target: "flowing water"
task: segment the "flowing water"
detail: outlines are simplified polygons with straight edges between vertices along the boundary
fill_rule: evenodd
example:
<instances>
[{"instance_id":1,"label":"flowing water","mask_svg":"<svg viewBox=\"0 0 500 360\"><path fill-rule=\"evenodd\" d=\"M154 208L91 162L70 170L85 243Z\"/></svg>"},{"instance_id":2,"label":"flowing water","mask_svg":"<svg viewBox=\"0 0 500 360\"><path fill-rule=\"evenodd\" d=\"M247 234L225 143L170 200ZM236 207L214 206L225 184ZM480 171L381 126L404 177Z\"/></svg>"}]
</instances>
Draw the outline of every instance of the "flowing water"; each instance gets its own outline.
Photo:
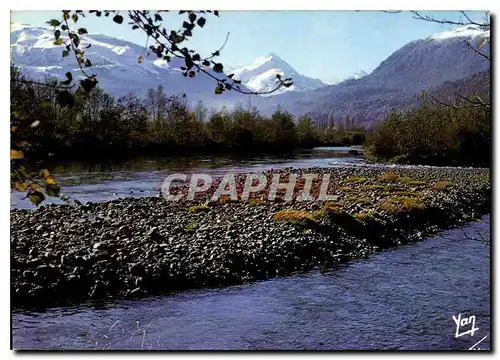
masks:
<instances>
[{"instance_id":1,"label":"flowing water","mask_svg":"<svg viewBox=\"0 0 500 360\"><path fill-rule=\"evenodd\" d=\"M354 261L339 270L325 273L315 272L227 288L187 291L165 296L132 301L117 301L104 304L84 304L76 307L56 308L41 312L15 311L12 318L13 348L18 349L260 349L307 349L312 350L383 349L434 350L467 349L486 336L477 348L490 349L490 247L477 240L489 236L489 215L482 220L423 241L376 254L365 260ZM172 172L195 172L217 174L228 172L258 172L266 169L287 167L370 166L360 158L348 154L349 148L323 149L296 154L292 157L271 157L247 159L202 157L181 159L137 159L118 164L66 164L51 169L66 193L82 201L103 201L126 196L156 196L165 177ZM474 315L476 331L473 336L467 334L456 338L456 327L453 316L462 318ZM28 201L22 199L23 194L12 192L11 207L30 208Z\"/></svg>"},{"instance_id":2,"label":"flowing water","mask_svg":"<svg viewBox=\"0 0 500 360\"><path fill-rule=\"evenodd\" d=\"M110 160L91 163L76 162L51 165L47 166L59 184L62 188L62 194L67 195L82 202L98 202L107 201L123 197L132 197L155 196L159 193L163 182L168 175L174 173L202 173L217 176L230 172L237 173L257 173L270 169L278 169L290 167L299 168L350 167L369 166L393 168L403 167L399 165L384 165L367 163L363 158L349 153L350 150L362 150L358 148L342 147L320 147L308 151L304 150L290 155L241 158L230 156L201 156L181 158L137 158L126 161L114 162ZM36 208L25 197L26 193L11 191L11 208ZM61 199L48 197L43 204L56 203L64 203ZM403 166L412 168L416 166Z\"/></svg>"},{"instance_id":3,"label":"flowing water","mask_svg":"<svg viewBox=\"0 0 500 360\"><path fill-rule=\"evenodd\" d=\"M188 291L165 296L132 301L118 301L99 306L85 305L69 308L58 308L39 313L15 312L12 319L13 347L19 349L201 349L265 350L274 349L299 350L345 350L374 349L397 350L465 350L487 336L476 348L483 350L490 349L490 247L477 240L489 236L489 215L482 220L459 229L454 229L423 241L379 253L365 260L354 261L339 270L325 273L316 272L220 289ZM475 334L456 337L456 325L453 317L475 316ZM459 333L471 328L465 325Z\"/></svg>"},{"instance_id":4,"label":"flowing water","mask_svg":"<svg viewBox=\"0 0 500 360\"><path fill-rule=\"evenodd\" d=\"M100 202L125 197L155 196L159 193L162 183L169 174L180 172L185 173L201 173L214 175L219 175L229 172L241 173L246 172L258 173L270 169L276 169L290 167L301 168L347 166L352 166L366 164L362 158L349 154L350 147L324 147L306 151L301 151L291 155L254 157L250 158L240 158L232 156L199 156L167 158L137 158L121 162L104 161L93 163L85 163L79 162L56 164L48 167L63 190L64 194L81 201ZM11 208L35 208L28 200L23 199L26 193L11 191ZM56 198L47 198L46 203L64 203Z\"/></svg>"}]
</instances>

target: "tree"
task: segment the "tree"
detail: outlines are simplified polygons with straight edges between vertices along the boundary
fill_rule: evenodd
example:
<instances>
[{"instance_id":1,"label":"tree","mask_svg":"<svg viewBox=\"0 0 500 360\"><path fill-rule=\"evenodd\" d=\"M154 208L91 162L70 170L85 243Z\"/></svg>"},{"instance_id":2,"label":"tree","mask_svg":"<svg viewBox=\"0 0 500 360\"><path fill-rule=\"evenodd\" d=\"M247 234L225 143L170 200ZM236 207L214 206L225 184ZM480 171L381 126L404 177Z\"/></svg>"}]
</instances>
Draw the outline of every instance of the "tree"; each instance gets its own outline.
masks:
<instances>
[{"instance_id":1,"label":"tree","mask_svg":"<svg viewBox=\"0 0 500 360\"><path fill-rule=\"evenodd\" d=\"M278 109L273 114L271 118L271 124L270 122L272 128L271 133L273 137L273 141L277 149L284 150L292 150L295 146L297 139L296 128L293 115L289 112Z\"/></svg>"},{"instance_id":2,"label":"tree","mask_svg":"<svg viewBox=\"0 0 500 360\"><path fill-rule=\"evenodd\" d=\"M232 140L233 125L231 117L227 109L224 108L220 110L212 113L207 124L207 131L210 141L214 144L216 148L222 148L227 146Z\"/></svg>"},{"instance_id":3,"label":"tree","mask_svg":"<svg viewBox=\"0 0 500 360\"><path fill-rule=\"evenodd\" d=\"M178 13L187 17L180 30L168 30L163 25L162 13L168 10L151 11L147 10L132 10L128 11L110 10L92 10L88 11L76 10L62 10L60 19L51 19L46 22L54 29L54 45L62 47L61 57L74 56L79 71L84 77L79 83L76 91L72 72L65 73L65 79L55 83L42 83L25 79L15 74L11 78L11 82L30 83L48 87L54 91L54 98L61 108L72 108L77 102L79 96L89 96L98 84L97 76L89 72L93 61L84 52L92 45L85 43L84 35L88 33L88 29L76 26L80 18L88 16L107 17L119 26L128 18L126 24L134 30L143 31L148 37L152 44L145 50L154 53L157 57L170 62L172 58L182 59L184 64L180 69L186 78L194 78L199 73L209 77L215 82L215 94L220 94L226 91L232 90L245 94L263 94L258 92L249 91L244 88L240 87L241 82L233 78L234 74L226 74L222 63L215 61L227 42L228 36L222 46L207 56L202 56L186 44L196 30L204 28L207 21L206 14L212 14L218 17L220 12L211 10L201 11L182 10ZM19 166L19 161L25 157L18 146L12 146L11 151L11 184L20 188L26 188L29 184L22 181L27 177L21 174L25 169ZM292 85L292 79L276 75L276 87L264 93L269 94ZM19 126L17 125L22 119L16 114L11 115L11 138L20 139L25 132L21 131L14 135ZM86 119L90 132L95 131L96 110L87 109ZM35 204L40 203L45 198L37 193ZM156 114L157 124L161 124L160 111ZM142 63L144 58L139 55L137 62ZM24 144L28 141L25 138L17 142ZM161 109L161 95L157 104ZM39 186L36 191L43 195L39 190L44 190ZM113 120L119 114L113 113ZM106 110L106 115L110 115L110 111ZM44 176L38 179L45 181ZM30 199L35 198L28 193Z\"/></svg>"},{"instance_id":4,"label":"tree","mask_svg":"<svg viewBox=\"0 0 500 360\"><path fill-rule=\"evenodd\" d=\"M477 107L454 108L441 106L435 102L427 101L417 108L411 109L404 113L398 112L392 112L383 121L375 127L369 148L370 152L381 159L414 163L435 164L448 164L487 165L491 159L491 113L489 108Z\"/></svg>"},{"instance_id":5,"label":"tree","mask_svg":"<svg viewBox=\"0 0 500 360\"><path fill-rule=\"evenodd\" d=\"M208 109L205 106L202 101L200 101L196 104L195 111L197 121L202 122L204 122L208 113Z\"/></svg>"},{"instance_id":6,"label":"tree","mask_svg":"<svg viewBox=\"0 0 500 360\"><path fill-rule=\"evenodd\" d=\"M59 196L60 192L60 188L55 181L47 169L43 169L38 172L29 171L25 153L32 145L29 141L40 124L40 120L35 120L33 115L37 113L40 108L40 104L34 101L37 93L33 85L28 82L20 73L19 70L11 66L11 127L11 148L10 152L11 168L11 187L18 191L26 191L26 197L35 204L39 204L45 199L45 195L54 196Z\"/></svg>"},{"instance_id":7,"label":"tree","mask_svg":"<svg viewBox=\"0 0 500 360\"><path fill-rule=\"evenodd\" d=\"M151 119L153 124L153 133L160 137L163 135L165 127L166 117L166 107L167 99L163 89L163 85L159 85L156 91L153 89L148 89L147 96L145 102Z\"/></svg>"},{"instance_id":8,"label":"tree","mask_svg":"<svg viewBox=\"0 0 500 360\"><path fill-rule=\"evenodd\" d=\"M118 99L118 107L122 108L121 116L121 120L124 125L123 125L130 138L138 138L144 135L147 131L147 122L148 120L147 109L143 101L137 98L133 93L130 93Z\"/></svg>"},{"instance_id":9,"label":"tree","mask_svg":"<svg viewBox=\"0 0 500 360\"><path fill-rule=\"evenodd\" d=\"M66 57L73 53L81 73L85 78L80 83L80 88L87 92L96 86L98 82L96 75L87 73L92 64L91 59L85 56L85 50L90 44L85 45L80 36L88 33L87 28L79 28L75 30L72 26L77 27L79 18L94 15L98 17L104 16L112 19L114 23L121 25L124 21L123 12L128 19L128 24L134 30L143 31L153 43L146 49L156 54L158 58L165 60L169 62L174 58L182 59L185 63L180 69L186 78L193 78L200 72L214 80L216 84L215 94L220 94L228 90L233 90L245 94L270 94L277 91L283 87L288 87L292 85L292 79L276 75L276 87L266 92L258 92L250 91L240 87L241 81L233 79L234 74L225 74L223 64L215 61L224 47L226 42L209 56L203 57L194 50L187 47L185 43L192 37L196 29L204 28L207 21L205 14L219 15L219 11L203 10L197 11L185 10L179 11L179 15L185 14L187 18L183 23L181 30L169 30L164 27L162 14L168 10L151 11L147 10L130 10L125 12L117 10L91 10L86 12L81 10L63 10L60 19L51 19L46 23L54 27L55 45L63 46L62 56ZM66 80L60 84L67 87L72 83L73 77L71 73L66 73ZM61 104L65 104L70 93L64 89L65 95L60 98ZM144 60L141 55L137 60L141 64ZM67 38L63 41L63 34L67 34Z\"/></svg>"},{"instance_id":10,"label":"tree","mask_svg":"<svg viewBox=\"0 0 500 360\"><path fill-rule=\"evenodd\" d=\"M319 142L317 131L312 119L308 115L304 115L299 118L297 125L297 139L299 143L299 146L304 147L309 147L313 146Z\"/></svg>"}]
</instances>

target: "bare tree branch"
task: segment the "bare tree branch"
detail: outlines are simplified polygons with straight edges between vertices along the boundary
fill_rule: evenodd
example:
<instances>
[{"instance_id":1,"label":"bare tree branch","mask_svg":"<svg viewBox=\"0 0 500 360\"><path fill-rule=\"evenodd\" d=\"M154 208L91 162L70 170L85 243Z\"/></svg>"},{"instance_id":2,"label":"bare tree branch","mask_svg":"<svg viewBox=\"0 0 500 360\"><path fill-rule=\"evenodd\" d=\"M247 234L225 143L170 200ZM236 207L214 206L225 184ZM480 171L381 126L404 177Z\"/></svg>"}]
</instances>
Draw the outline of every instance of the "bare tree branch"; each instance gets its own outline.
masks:
<instances>
[{"instance_id":1,"label":"bare tree branch","mask_svg":"<svg viewBox=\"0 0 500 360\"><path fill-rule=\"evenodd\" d=\"M484 22L480 23L473 21L465 11L459 11L465 17L466 21L454 21L446 19L439 19L426 15L421 14L419 11L410 11L414 14L413 18L420 20L442 24L466 26L467 25L473 25L478 26L482 29L490 31L490 22L488 14L486 12L485 15ZM455 93L456 96L469 103L469 105L464 105L458 106L454 104L445 103L437 99L432 95L429 96L437 103L444 106L455 108L485 107L490 109L490 104L484 102L477 96L477 100L473 100L459 94ZM477 48L472 45L469 41L465 40L465 48L472 50L476 54L484 58L489 61L491 60L490 56L480 51L480 49L484 44L484 43Z\"/></svg>"},{"instance_id":2,"label":"bare tree branch","mask_svg":"<svg viewBox=\"0 0 500 360\"><path fill-rule=\"evenodd\" d=\"M483 57L487 60L490 61L490 56L485 54L481 52L472 45L469 41L465 40L466 48L471 50L477 54Z\"/></svg>"},{"instance_id":3,"label":"bare tree branch","mask_svg":"<svg viewBox=\"0 0 500 360\"><path fill-rule=\"evenodd\" d=\"M271 94L277 91L286 85L285 80L279 80L277 85L274 89L267 91L261 92L240 90L242 89L237 85L231 84L226 82L226 79L215 76L200 65L193 61L193 66L199 71L203 73L211 78L215 80L220 84L223 83L228 86L233 90L246 95L266 95ZM135 11L129 11L134 19L135 24L136 24L144 31L146 31L144 21L148 21L146 15L141 11L133 10ZM159 36L152 35L154 39L159 45L164 46L164 45L159 39L160 37L163 38L171 44L169 45L175 45L167 36L157 29L152 31ZM185 56L177 54L177 53L169 49L170 53L178 58L185 58ZM229 32L223 45L223 47L228 40ZM210 57L203 60L207 60L213 58L213 55Z\"/></svg>"},{"instance_id":4,"label":"bare tree branch","mask_svg":"<svg viewBox=\"0 0 500 360\"><path fill-rule=\"evenodd\" d=\"M447 19L437 19L431 16L421 14L419 11L410 11L414 14L413 18L420 20L442 24L457 25L463 26L468 25L476 25L482 27L480 28L488 29L490 28L490 24L489 20L482 23L479 23L471 20L469 16L463 10L459 12L465 16L467 21L454 21Z\"/></svg>"},{"instance_id":5,"label":"bare tree branch","mask_svg":"<svg viewBox=\"0 0 500 360\"><path fill-rule=\"evenodd\" d=\"M21 83L29 85L35 85L53 88L56 89L65 89L69 90L75 86L75 84L71 85L63 85L47 83L38 82L33 80L15 79L13 79L14 82Z\"/></svg>"}]
</instances>

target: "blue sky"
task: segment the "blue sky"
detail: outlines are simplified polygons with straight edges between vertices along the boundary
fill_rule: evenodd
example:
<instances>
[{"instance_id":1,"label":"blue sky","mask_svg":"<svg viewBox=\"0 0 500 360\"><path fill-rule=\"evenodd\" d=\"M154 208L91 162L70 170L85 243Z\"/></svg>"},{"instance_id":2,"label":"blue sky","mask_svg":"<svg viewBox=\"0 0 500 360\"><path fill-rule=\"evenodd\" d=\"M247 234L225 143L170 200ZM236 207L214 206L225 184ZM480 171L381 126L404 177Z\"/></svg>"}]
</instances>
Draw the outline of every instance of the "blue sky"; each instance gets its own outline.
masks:
<instances>
[{"instance_id":1,"label":"blue sky","mask_svg":"<svg viewBox=\"0 0 500 360\"><path fill-rule=\"evenodd\" d=\"M407 12L392 14L374 11L220 11L220 18L206 13L207 22L203 30L197 29L190 43L191 47L207 55L221 46L229 32L229 39L219 58L227 68L249 64L256 58L274 52L286 61L301 74L327 81L334 81L351 75L361 70L372 71L393 52L409 42L432 34L450 29L450 25L442 25L413 19L411 13ZM125 23L118 25L109 18L98 18L93 15L80 21L78 25L86 27L90 33L100 33L144 45L146 41L146 35L139 30L132 31ZM33 25L43 25L48 19L61 17L60 11L12 11L10 21ZM186 16L173 12L162 15L164 26L168 29L178 29ZM459 20L460 14L456 11L428 11L423 13L439 18ZM474 19L481 19L484 13L471 11L467 13Z\"/></svg>"}]
</instances>

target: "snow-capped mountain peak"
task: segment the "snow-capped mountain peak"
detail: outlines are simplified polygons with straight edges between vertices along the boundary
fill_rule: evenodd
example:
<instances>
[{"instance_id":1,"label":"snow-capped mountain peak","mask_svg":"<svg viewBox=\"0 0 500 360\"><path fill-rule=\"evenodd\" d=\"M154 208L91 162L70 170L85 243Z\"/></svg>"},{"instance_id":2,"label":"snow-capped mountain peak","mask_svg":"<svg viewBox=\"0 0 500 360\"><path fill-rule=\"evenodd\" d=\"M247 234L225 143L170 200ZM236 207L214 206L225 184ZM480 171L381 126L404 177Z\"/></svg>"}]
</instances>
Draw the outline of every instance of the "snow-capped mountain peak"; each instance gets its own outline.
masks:
<instances>
[{"instance_id":1,"label":"snow-capped mountain peak","mask_svg":"<svg viewBox=\"0 0 500 360\"><path fill-rule=\"evenodd\" d=\"M244 96L234 91L214 95L215 84L212 79L206 76L197 76L193 79L184 77L180 68L184 63L182 59L173 58L170 63L158 58L156 54L145 50L143 46L124 40L100 34L86 34L80 36L81 43L85 48L85 56L93 63L88 72L97 75L101 87L109 93L115 96L121 96L133 91L140 96L145 95L148 89L163 85L167 95L186 94L191 102L203 101L208 105L213 104L218 106L234 104ZM55 39L52 26L33 26L11 23L11 63L20 68L25 75L35 79L44 79L46 75L62 79L67 71L72 72L75 79L82 78L75 60L74 56L62 57L64 46L54 44ZM60 34L63 42L68 41L68 36L64 32ZM138 58L142 57L143 61L139 62ZM89 43L92 47L86 48ZM243 85L242 90L247 90Z\"/></svg>"},{"instance_id":2,"label":"snow-capped mountain peak","mask_svg":"<svg viewBox=\"0 0 500 360\"><path fill-rule=\"evenodd\" d=\"M471 25L462 26L454 28L450 30L438 33L431 35L428 39L437 41L442 40L447 40L455 38L465 38L486 37L490 38L490 31L486 29L482 28L478 25L471 24Z\"/></svg>"},{"instance_id":3,"label":"snow-capped mountain peak","mask_svg":"<svg viewBox=\"0 0 500 360\"><path fill-rule=\"evenodd\" d=\"M326 85L322 81L304 76L300 74L284 60L274 53L271 53L266 56L259 57L252 62L252 64L243 66L232 70L235 79L241 80L246 87L258 92L265 92L274 89L277 85L277 80L276 75L279 74L283 76L292 78L293 85L287 88L283 88L273 93L275 95L290 91L311 91L315 89Z\"/></svg>"}]
</instances>

